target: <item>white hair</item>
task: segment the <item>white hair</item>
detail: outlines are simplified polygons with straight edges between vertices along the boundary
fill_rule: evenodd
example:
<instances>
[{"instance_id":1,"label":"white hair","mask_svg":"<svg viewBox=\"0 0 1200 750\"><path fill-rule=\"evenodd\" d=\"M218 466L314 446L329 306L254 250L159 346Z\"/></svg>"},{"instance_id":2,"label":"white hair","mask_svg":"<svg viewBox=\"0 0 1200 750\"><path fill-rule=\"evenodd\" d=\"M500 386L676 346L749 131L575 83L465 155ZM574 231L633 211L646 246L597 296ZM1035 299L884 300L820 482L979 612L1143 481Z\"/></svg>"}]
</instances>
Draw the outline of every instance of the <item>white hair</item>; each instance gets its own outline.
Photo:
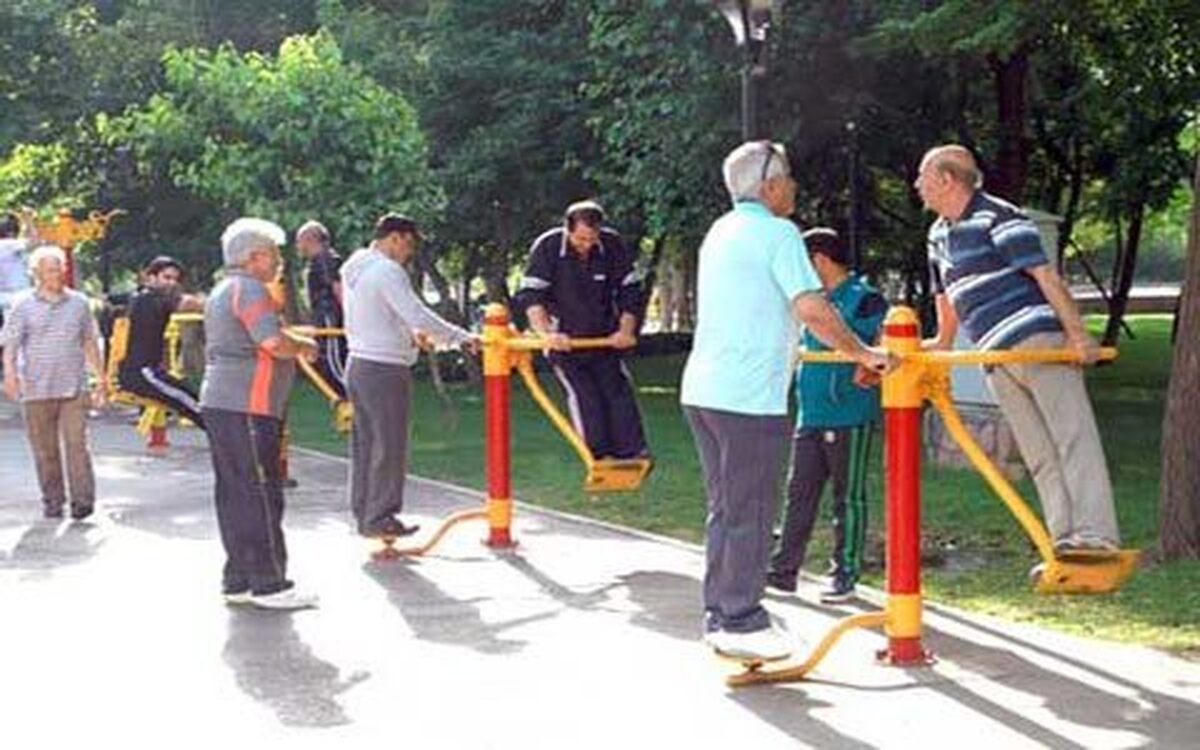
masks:
<instances>
[{"instance_id":1,"label":"white hair","mask_svg":"<svg viewBox=\"0 0 1200 750\"><path fill-rule=\"evenodd\" d=\"M48 244L43 244L32 251L29 255L27 261L28 268L31 273L36 272L39 263L43 260L52 260L58 262L62 267L66 268L67 260L65 251L56 245Z\"/></svg>"},{"instance_id":2,"label":"white hair","mask_svg":"<svg viewBox=\"0 0 1200 750\"><path fill-rule=\"evenodd\" d=\"M295 236L297 240L303 235L307 233L314 233L323 247L328 247L331 240L331 236L327 227L320 222L315 220L308 220L297 229Z\"/></svg>"},{"instance_id":3,"label":"white hair","mask_svg":"<svg viewBox=\"0 0 1200 750\"><path fill-rule=\"evenodd\" d=\"M243 217L234 221L226 228L221 237L221 245L225 267L239 267L244 265L255 250L282 246L286 241L286 233L279 225L263 219L250 217Z\"/></svg>"},{"instance_id":4,"label":"white hair","mask_svg":"<svg viewBox=\"0 0 1200 750\"><path fill-rule=\"evenodd\" d=\"M759 200L763 183L770 178L790 174L784 145L768 141L745 142L733 150L725 159L723 165L723 175L726 186L733 200ZM764 179L764 165L769 158L770 162Z\"/></svg>"}]
</instances>

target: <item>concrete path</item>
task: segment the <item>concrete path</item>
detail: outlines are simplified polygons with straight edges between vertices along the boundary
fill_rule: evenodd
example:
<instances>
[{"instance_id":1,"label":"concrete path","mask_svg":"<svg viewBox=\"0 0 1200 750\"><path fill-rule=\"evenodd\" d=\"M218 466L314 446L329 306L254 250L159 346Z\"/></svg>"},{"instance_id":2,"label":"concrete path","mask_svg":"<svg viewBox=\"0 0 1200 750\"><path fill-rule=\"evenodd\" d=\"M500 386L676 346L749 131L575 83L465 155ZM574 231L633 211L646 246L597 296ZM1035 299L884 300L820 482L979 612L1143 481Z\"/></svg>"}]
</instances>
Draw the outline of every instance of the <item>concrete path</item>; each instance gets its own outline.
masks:
<instances>
[{"instance_id":1,"label":"concrete path","mask_svg":"<svg viewBox=\"0 0 1200 750\"><path fill-rule=\"evenodd\" d=\"M876 632L856 632L843 641L808 683L731 691L722 682L728 670L697 642L702 556L691 546L525 508L516 515L517 552L498 555L481 546L478 524L458 529L429 559L370 564L365 545L349 532L344 495L344 462L298 451L291 462L301 487L290 492L287 525L294 579L322 594L322 609L288 615L227 608L217 595L222 552L215 536L208 453L195 431L174 432L170 457L147 458L132 427L113 416L92 425L102 509L93 522L42 522L32 465L16 411L0 404L0 746L122 743L122 747L227 745L349 747L417 745L438 748L986 748L1200 748L1200 666L1145 649L1083 639L938 608L929 614L928 644L940 657L932 668L908 670L877 666L871 656L884 642ZM810 587L797 598L773 598L770 605L796 636L811 642L849 609L818 606ZM412 513L429 529L450 509L475 505L479 497L444 485L415 480L410 484Z\"/></svg>"}]
</instances>

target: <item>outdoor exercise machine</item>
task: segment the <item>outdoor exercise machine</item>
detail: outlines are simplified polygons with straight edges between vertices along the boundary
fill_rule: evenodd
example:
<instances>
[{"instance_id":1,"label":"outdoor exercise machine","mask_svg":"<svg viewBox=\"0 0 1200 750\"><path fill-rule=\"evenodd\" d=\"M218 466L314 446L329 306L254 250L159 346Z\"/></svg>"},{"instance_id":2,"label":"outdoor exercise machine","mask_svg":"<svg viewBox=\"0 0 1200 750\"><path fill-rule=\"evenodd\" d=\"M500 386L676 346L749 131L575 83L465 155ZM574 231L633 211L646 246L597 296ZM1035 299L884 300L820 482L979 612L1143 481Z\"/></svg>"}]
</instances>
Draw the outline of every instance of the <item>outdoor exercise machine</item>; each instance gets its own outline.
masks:
<instances>
[{"instance_id":1,"label":"outdoor exercise machine","mask_svg":"<svg viewBox=\"0 0 1200 750\"><path fill-rule=\"evenodd\" d=\"M899 365L881 380L885 436L886 605L882 612L859 613L839 620L801 664L784 663L771 667L757 660L741 660L745 670L728 678L730 687L804 680L843 635L856 628L883 627L889 644L877 655L882 662L910 667L927 663L931 657L922 642L922 597L920 581L920 504L921 414L924 401L929 400L942 416L952 436L1016 518L1037 549L1043 561L1036 569L1035 589L1041 593L1105 593L1119 588L1135 569L1139 552L1130 549L1096 558L1057 558L1046 528L983 451L964 426L949 396L949 368L953 366L1045 362L1079 362L1078 354L1073 350L949 351L922 351L918 316L910 307L893 307L883 325L882 346L899 359ZM852 361L838 352L805 352L800 360L810 363L847 363ZM1101 359L1115 359L1115 349L1102 349Z\"/></svg>"},{"instance_id":2,"label":"outdoor exercise machine","mask_svg":"<svg viewBox=\"0 0 1200 750\"><path fill-rule=\"evenodd\" d=\"M69 209L60 209L50 220L35 219L35 227L40 240L54 244L63 250L66 258L65 281L67 286L74 287L75 277L74 251L77 245L82 242L101 239L105 235L108 225L114 217L125 213L121 208L105 213L93 210L86 219L77 220Z\"/></svg>"}]
</instances>

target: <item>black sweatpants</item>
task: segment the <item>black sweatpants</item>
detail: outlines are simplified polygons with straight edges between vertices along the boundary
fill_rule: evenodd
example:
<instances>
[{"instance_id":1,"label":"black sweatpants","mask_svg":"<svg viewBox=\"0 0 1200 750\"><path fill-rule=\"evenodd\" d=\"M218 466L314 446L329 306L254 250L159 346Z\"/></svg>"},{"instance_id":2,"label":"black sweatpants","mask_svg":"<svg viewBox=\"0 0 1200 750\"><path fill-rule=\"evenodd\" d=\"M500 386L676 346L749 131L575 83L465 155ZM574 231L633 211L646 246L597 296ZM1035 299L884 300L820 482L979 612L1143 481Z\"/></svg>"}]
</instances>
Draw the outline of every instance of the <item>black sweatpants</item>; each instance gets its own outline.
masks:
<instances>
[{"instance_id":1,"label":"black sweatpants","mask_svg":"<svg viewBox=\"0 0 1200 750\"><path fill-rule=\"evenodd\" d=\"M770 565L772 575L794 579L803 565L826 483L831 480L833 500L832 512L835 546L832 562L833 575L854 582L858 581L866 535L867 515L866 480L874 425L833 429L798 428L793 436L791 467L787 488L787 501L782 532Z\"/></svg>"},{"instance_id":2,"label":"black sweatpants","mask_svg":"<svg viewBox=\"0 0 1200 750\"><path fill-rule=\"evenodd\" d=\"M595 458L633 458L646 455L648 451L630 374L622 357L615 352L598 351L552 355L551 360L555 374L566 395L569 414L576 431L581 435Z\"/></svg>"},{"instance_id":3,"label":"black sweatpants","mask_svg":"<svg viewBox=\"0 0 1200 750\"><path fill-rule=\"evenodd\" d=\"M293 584L286 578L287 552L282 525L284 502L280 461L281 420L247 413L205 408L204 412L215 477L215 504L221 540L227 556L223 577L223 590L227 594L249 591L255 594L264 595L290 588Z\"/></svg>"},{"instance_id":4,"label":"black sweatpants","mask_svg":"<svg viewBox=\"0 0 1200 750\"><path fill-rule=\"evenodd\" d=\"M185 417L202 429L206 426L201 412L197 394L190 386L183 381L170 375L161 367L147 367L138 369L122 368L117 376L120 389L162 404L175 413Z\"/></svg>"},{"instance_id":5,"label":"black sweatpants","mask_svg":"<svg viewBox=\"0 0 1200 750\"><path fill-rule=\"evenodd\" d=\"M315 368L335 391L339 399L345 400L347 396L346 368L348 351L345 336L319 336L317 340L320 354L314 364ZM322 328L341 328L343 324L342 316L335 310L316 309L313 313L313 325Z\"/></svg>"}]
</instances>

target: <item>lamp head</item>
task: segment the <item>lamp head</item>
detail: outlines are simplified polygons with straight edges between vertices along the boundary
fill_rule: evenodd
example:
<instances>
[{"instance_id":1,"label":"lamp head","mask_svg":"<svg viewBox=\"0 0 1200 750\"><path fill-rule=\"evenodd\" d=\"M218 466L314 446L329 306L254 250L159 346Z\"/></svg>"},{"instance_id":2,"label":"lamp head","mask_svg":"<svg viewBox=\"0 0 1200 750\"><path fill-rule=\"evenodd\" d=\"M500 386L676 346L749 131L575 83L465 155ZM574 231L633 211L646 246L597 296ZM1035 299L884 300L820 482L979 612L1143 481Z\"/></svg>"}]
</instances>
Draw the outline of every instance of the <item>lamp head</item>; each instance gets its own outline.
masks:
<instances>
[{"instance_id":1,"label":"lamp head","mask_svg":"<svg viewBox=\"0 0 1200 750\"><path fill-rule=\"evenodd\" d=\"M714 0L714 4L732 27L736 42L739 47L746 45L750 41L761 43L765 41L771 18L782 0Z\"/></svg>"}]
</instances>

